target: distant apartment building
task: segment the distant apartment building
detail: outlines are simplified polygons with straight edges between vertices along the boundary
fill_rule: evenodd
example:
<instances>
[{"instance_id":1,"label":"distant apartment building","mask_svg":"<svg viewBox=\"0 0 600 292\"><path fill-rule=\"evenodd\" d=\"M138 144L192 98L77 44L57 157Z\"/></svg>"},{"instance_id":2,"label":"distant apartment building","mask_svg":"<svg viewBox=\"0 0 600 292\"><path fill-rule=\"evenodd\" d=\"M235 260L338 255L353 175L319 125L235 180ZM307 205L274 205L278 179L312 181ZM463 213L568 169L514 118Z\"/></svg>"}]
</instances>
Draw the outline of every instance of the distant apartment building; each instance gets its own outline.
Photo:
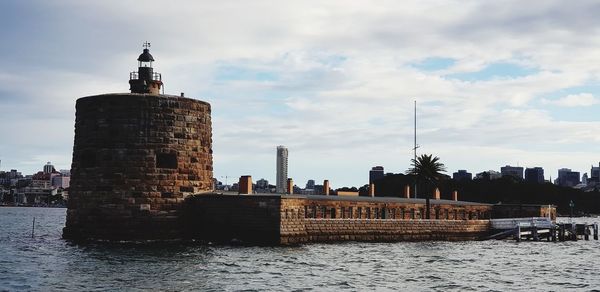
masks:
<instances>
[{"instance_id":1,"label":"distant apartment building","mask_svg":"<svg viewBox=\"0 0 600 292\"><path fill-rule=\"evenodd\" d=\"M590 176L588 181L591 183L600 183L600 162L597 167L596 167L592 165L591 167Z\"/></svg>"},{"instance_id":2,"label":"distant apartment building","mask_svg":"<svg viewBox=\"0 0 600 292\"><path fill-rule=\"evenodd\" d=\"M268 180L262 178L256 181L256 188L259 189L267 189L269 188L269 184Z\"/></svg>"},{"instance_id":3,"label":"distant apartment building","mask_svg":"<svg viewBox=\"0 0 600 292\"><path fill-rule=\"evenodd\" d=\"M544 172L543 168L539 167L534 167L532 168L526 168L525 171L525 181L533 183L544 183Z\"/></svg>"},{"instance_id":4,"label":"distant apartment building","mask_svg":"<svg viewBox=\"0 0 600 292\"><path fill-rule=\"evenodd\" d=\"M486 179L493 180L498 179L502 177L501 173L493 170L489 170L487 171L486 171L479 173L476 174L475 179Z\"/></svg>"},{"instance_id":5,"label":"distant apartment building","mask_svg":"<svg viewBox=\"0 0 600 292\"><path fill-rule=\"evenodd\" d=\"M507 165L503 167L501 167L501 176L510 176L519 179L523 180L523 176L524 168L522 167L515 167Z\"/></svg>"},{"instance_id":6,"label":"distant apartment building","mask_svg":"<svg viewBox=\"0 0 600 292\"><path fill-rule=\"evenodd\" d=\"M555 181L555 184L562 186L569 187L573 187L579 184L580 182L580 173L567 168L562 168L558 170L558 177Z\"/></svg>"},{"instance_id":7,"label":"distant apartment building","mask_svg":"<svg viewBox=\"0 0 600 292\"><path fill-rule=\"evenodd\" d=\"M287 189L288 169L288 149L284 146L277 146L276 163L276 193L286 193Z\"/></svg>"},{"instance_id":8,"label":"distant apartment building","mask_svg":"<svg viewBox=\"0 0 600 292\"><path fill-rule=\"evenodd\" d=\"M309 179L306 184L305 189L314 189L315 187L315 181L311 179Z\"/></svg>"},{"instance_id":9,"label":"distant apartment building","mask_svg":"<svg viewBox=\"0 0 600 292\"><path fill-rule=\"evenodd\" d=\"M43 166L43 171L46 175L47 174L55 172L55 168L54 167L51 163L52 162L47 162L47 164Z\"/></svg>"},{"instance_id":10,"label":"distant apartment building","mask_svg":"<svg viewBox=\"0 0 600 292\"><path fill-rule=\"evenodd\" d=\"M465 170L458 170L458 171L453 173L453 180L457 181L468 180L472 180L472 173L470 173Z\"/></svg>"},{"instance_id":11,"label":"distant apartment building","mask_svg":"<svg viewBox=\"0 0 600 292\"><path fill-rule=\"evenodd\" d=\"M60 188L64 189L69 187L70 185L70 176L69 176L56 175L51 177L51 184L53 187Z\"/></svg>"},{"instance_id":12,"label":"distant apartment building","mask_svg":"<svg viewBox=\"0 0 600 292\"><path fill-rule=\"evenodd\" d=\"M375 183L373 182L384 177L384 167L382 166L374 166L369 172L369 184Z\"/></svg>"}]
</instances>

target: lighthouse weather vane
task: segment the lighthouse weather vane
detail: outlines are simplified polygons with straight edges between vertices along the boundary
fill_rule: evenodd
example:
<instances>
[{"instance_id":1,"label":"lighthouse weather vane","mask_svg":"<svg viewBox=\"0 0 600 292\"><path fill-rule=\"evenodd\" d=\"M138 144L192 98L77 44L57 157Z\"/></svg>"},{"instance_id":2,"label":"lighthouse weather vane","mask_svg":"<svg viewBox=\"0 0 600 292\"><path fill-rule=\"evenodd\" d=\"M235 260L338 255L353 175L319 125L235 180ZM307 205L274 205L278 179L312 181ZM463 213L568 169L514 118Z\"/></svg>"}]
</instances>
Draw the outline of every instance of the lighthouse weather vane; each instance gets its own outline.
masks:
<instances>
[{"instance_id":1,"label":"lighthouse weather vane","mask_svg":"<svg viewBox=\"0 0 600 292\"><path fill-rule=\"evenodd\" d=\"M147 42L144 42L143 46L144 48L148 48L151 47L151 43L146 41Z\"/></svg>"}]
</instances>

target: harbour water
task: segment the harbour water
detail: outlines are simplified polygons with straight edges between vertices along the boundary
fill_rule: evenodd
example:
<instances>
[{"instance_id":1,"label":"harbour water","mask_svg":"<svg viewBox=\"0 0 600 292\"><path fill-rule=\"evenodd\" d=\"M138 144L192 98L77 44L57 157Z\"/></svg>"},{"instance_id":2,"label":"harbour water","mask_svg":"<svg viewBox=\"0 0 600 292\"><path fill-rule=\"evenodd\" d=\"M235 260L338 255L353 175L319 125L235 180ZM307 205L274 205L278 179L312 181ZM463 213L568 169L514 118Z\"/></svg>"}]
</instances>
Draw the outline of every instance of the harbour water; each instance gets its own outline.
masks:
<instances>
[{"instance_id":1,"label":"harbour water","mask_svg":"<svg viewBox=\"0 0 600 292\"><path fill-rule=\"evenodd\" d=\"M493 241L467 242L422 242L311 244L293 247L264 247L216 246L193 243L136 243L75 245L61 239L61 230L64 225L66 208L25 208L7 207L0 209L0 291L197 291L336 291L340 290L355 291L548 291L600 291L600 241L535 242ZM597 218L578 218L582 222L600 222ZM35 233L31 236L33 216L36 218Z\"/></svg>"}]
</instances>

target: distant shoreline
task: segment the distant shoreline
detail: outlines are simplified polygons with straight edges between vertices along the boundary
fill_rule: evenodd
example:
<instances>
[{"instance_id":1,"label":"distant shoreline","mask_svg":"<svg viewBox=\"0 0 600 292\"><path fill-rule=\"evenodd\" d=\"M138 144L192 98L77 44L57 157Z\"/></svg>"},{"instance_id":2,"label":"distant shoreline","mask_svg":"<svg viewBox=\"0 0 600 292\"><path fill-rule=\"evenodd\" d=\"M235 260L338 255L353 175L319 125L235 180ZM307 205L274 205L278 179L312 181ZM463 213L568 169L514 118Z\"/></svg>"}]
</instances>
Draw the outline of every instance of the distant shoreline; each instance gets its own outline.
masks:
<instances>
[{"instance_id":1,"label":"distant shoreline","mask_svg":"<svg viewBox=\"0 0 600 292\"><path fill-rule=\"evenodd\" d=\"M0 207L16 207L33 208L64 208L66 209L68 207L64 206L36 206L18 205L0 205Z\"/></svg>"}]
</instances>

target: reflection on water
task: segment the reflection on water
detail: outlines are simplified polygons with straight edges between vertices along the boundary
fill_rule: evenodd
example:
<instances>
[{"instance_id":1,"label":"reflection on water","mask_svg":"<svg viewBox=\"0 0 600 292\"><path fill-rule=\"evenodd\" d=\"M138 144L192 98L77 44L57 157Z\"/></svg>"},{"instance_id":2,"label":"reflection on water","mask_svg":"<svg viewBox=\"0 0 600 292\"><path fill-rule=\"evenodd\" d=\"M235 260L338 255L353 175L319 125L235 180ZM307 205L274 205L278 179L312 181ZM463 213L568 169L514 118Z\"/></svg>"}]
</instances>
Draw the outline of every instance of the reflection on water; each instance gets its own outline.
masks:
<instances>
[{"instance_id":1,"label":"reflection on water","mask_svg":"<svg viewBox=\"0 0 600 292\"><path fill-rule=\"evenodd\" d=\"M192 243L102 244L73 245L59 238L65 219L66 209L24 208L0 208L0 290L55 290L155 290L170 291L193 290L351 290L470 290L559 290L572 289L591 290L600 287L596 259L600 257L600 241L559 242L555 243L539 242L490 241L474 242L423 242L315 244L292 247L263 247L209 246ZM31 237L32 217L36 217L35 237ZM579 219L590 223L600 221L594 218Z\"/></svg>"}]
</instances>

